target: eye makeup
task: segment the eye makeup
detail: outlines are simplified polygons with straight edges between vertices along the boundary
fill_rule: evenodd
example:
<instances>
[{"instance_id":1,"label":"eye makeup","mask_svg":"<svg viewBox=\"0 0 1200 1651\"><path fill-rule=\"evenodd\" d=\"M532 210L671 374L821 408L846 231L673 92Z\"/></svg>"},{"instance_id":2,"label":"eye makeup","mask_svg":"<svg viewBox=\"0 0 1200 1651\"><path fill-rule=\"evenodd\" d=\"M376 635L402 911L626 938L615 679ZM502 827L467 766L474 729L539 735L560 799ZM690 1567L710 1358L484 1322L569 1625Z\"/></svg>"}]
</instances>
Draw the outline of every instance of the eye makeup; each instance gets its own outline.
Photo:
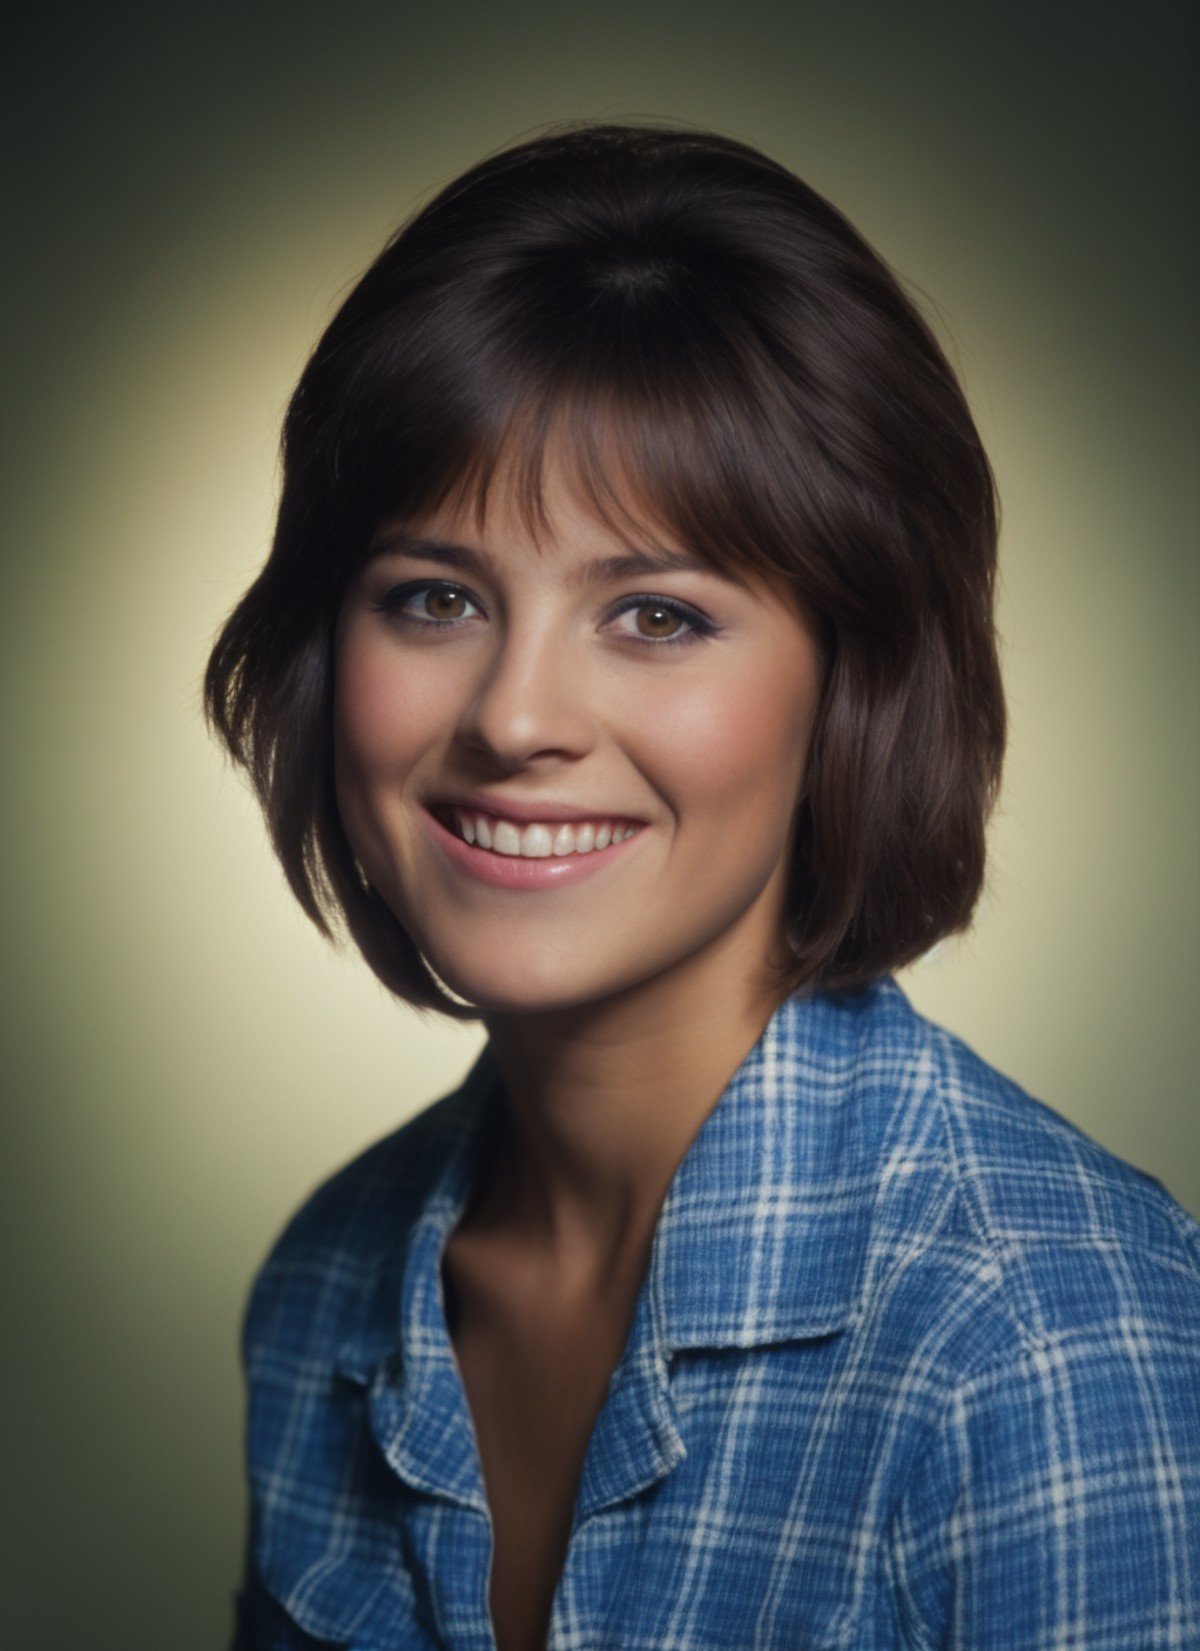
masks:
<instances>
[{"instance_id":1,"label":"eye makeup","mask_svg":"<svg viewBox=\"0 0 1200 1651\"><path fill-rule=\"evenodd\" d=\"M716 635L721 628L691 605L677 598L637 593L621 598L613 610L613 618L645 607L667 613L681 621L688 629L677 635L657 638L637 635L629 631L618 633L627 641L657 649L690 645ZM414 580L395 585L370 604L373 610L385 613L403 628L431 633L456 631L467 621L461 616L440 620L406 611L405 605L411 597L434 591L459 595L474 606L479 605L462 584L440 580Z\"/></svg>"}]
</instances>

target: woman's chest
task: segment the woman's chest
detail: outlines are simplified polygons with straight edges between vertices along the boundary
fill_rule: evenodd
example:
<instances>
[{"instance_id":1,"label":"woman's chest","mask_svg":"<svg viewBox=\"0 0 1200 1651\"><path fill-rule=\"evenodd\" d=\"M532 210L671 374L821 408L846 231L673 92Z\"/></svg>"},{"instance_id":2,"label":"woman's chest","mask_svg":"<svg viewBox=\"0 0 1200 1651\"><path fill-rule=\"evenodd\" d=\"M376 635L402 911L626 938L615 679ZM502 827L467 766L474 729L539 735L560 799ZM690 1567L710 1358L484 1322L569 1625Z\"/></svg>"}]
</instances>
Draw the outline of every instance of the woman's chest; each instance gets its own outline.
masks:
<instances>
[{"instance_id":1,"label":"woman's chest","mask_svg":"<svg viewBox=\"0 0 1200 1651\"><path fill-rule=\"evenodd\" d=\"M540 1651L545 1644L555 1593L563 1572L587 1448L627 1338L638 1280L584 1304L526 1291L516 1303L501 1289L485 1294L478 1279L456 1275L453 1256L446 1257L448 1322L480 1460L490 1518L492 1550L489 1578L489 1605L498 1651Z\"/></svg>"},{"instance_id":2,"label":"woman's chest","mask_svg":"<svg viewBox=\"0 0 1200 1651\"><path fill-rule=\"evenodd\" d=\"M304 1621L355 1651L517 1651L587 1647L589 1651L742 1651L751 1644L763 1651L890 1651L901 1643L889 1573L887 1523L909 1463L892 1407L881 1404L877 1385L842 1364L837 1343L824 1340L760 1348L662 1352L643 1319L608 1376L603 1360L571 1358L573 1344L594 1345L597 1327L552 1321L542 1340L526 1339L521 1358L507 1358L489 1337L460 1334L461 1362L430 1387L382 1372L368 1397L365 1433L356 1424L354 1391L341 1390L345 1429L334 1442L338 1463L354 1462L354 1483L339 1475L339 1507L359 1510L324 1527L281 1503L275 1532L279 1596Z\"/></svg>"},{"instance_id":3,"label":"woman's chest","mask_svg":"<svg viewBox=\"0 0 1200 1651\"><path fill-rule=\"evenodd\" d=\"M826 1408L820 1388L806 1394L798 1380L798 1348L769 1353L707 1355L682 1359L670 1380L668 1408L647 1366L625 1364L615 1375L600 1361L563 1360L557 1367L562 1383L551 1383L540 1361L510 1363L506 1378L467 1351L462 1378L473 1415L491 1517L488 1605L497 1651L534 1651L585 1644L600 1651L684 1647L708 1651L890 1647L895 1644L883 1525L891 1497L878 1480L878 1445L867 1417ZM547 1359L560 1338L546 1337Z\"/></svg>"}]
</instances>

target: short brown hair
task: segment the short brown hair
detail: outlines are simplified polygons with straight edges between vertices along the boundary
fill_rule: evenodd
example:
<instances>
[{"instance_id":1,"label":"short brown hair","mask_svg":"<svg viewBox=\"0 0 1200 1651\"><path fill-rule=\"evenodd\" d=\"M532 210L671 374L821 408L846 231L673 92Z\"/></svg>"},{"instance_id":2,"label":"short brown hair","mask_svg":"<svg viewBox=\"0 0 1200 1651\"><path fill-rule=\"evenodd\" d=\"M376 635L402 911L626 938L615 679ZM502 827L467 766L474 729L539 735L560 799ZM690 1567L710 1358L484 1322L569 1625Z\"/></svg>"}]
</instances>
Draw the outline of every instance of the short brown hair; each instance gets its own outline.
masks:
<instances>
[{"instance_id":1,"label":"short brown hair","mask_svg":"<svg viewBox=\"0 0 1200 1651\"><path fill-rule=\"evenodd\" d=\"M622 510L604 463L613 442L638 496L690 549L715 565L781 575L818 624L825 665L796 828L787 908L788 990L855 991L969 925L985 876L985 827L999 787L1007 723L992 614L999 519L994 478L962 390L933 333L892 272L832 204L773 159L723 134L670 125L569 123L487 157L437 194L392 235L333 317L306 365L283 420L281 494L270 558L218 632L203 688L206 720L253 783L291 889L320 931L331 939L339 917L380 980L415 1008L476 1020L480 1012L449 997L394 914L361 876L335 804L332 747L332 632L339 605L380 524L474 495L480 521L500 452L516 454L525 519L541 518L542 457L551 431L563 433L578 479L607 521Z\"/></svg>"}]
</instances>

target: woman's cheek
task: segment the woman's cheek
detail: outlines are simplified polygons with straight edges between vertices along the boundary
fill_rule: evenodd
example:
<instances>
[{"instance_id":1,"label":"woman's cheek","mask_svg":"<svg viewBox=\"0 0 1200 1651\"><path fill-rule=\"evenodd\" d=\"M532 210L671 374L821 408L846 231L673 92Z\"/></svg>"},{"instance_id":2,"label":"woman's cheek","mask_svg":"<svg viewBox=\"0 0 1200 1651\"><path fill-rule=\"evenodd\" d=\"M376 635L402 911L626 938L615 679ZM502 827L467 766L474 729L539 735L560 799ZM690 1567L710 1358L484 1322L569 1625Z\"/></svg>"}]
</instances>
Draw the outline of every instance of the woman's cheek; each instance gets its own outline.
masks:
<instances>
[{"instance_id":1,"label":"woman's cheek","mask_svg":"<svg viewBox=\"0 0 1200 1651\"><path fill-rule=\"evenodd\" d=\"M695 805L707 802L736 814L739 805L764 792L782 801L782 789L801 773L812 718L802 682L786 682L758 673L727 676L705 693L677 694L669 704L658 705L653 737L665 788L685 803L689 796Z\"/></svg>"},{"instance_id":2,"label":"woman's cheek","mask_svg":"<svg viewBox=\"0 0 1200 1651\"><path fill-rule=\"evenodd\" d=\"M336 691L336 714L339 730L349 741L360 760L375 763L393 763L410 755L415 756L445 717L448 702L443 674L417 659L400 659L395 650L358 646L350 642L339 663Z\"/></svg>"}]
</instances>

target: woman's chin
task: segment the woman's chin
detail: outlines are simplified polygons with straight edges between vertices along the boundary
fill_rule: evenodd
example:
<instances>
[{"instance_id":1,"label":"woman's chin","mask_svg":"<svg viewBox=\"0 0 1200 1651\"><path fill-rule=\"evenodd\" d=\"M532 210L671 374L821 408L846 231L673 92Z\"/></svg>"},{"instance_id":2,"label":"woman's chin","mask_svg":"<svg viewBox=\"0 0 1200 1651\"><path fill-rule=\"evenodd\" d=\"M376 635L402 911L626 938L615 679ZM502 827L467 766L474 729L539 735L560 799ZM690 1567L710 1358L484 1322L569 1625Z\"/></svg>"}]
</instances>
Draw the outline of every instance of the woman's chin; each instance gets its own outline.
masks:
<instances>
[{"instance_id":1,"label":"woman's chin","mask_svg":"<svg viewBox=\"0 0 1200 1651\"><path fill-rule=\"evenodd\" d=\"M576 1007L610 994L621 983L607 982L592 971L564 968L545 956L523 960L510 952L493 959L473 958L467 961L426 953L426 962L441 982L454 995L485 1014L529 1014Z\"/></svg>"},{"instance_id":2,"label":"woman's chin","mask_svg":"<svg viewBox=\"0 0 1200 1651\"><path fill-rule=\"evenodd\" d=\"M572 992L568 983L561 981L520 981L483 974L467 978L442 975L438 974L453 994L484 1014L533 1014L571 1007L590 1001L594 994L586 990Z\"/></svg>"}]
</instances>

